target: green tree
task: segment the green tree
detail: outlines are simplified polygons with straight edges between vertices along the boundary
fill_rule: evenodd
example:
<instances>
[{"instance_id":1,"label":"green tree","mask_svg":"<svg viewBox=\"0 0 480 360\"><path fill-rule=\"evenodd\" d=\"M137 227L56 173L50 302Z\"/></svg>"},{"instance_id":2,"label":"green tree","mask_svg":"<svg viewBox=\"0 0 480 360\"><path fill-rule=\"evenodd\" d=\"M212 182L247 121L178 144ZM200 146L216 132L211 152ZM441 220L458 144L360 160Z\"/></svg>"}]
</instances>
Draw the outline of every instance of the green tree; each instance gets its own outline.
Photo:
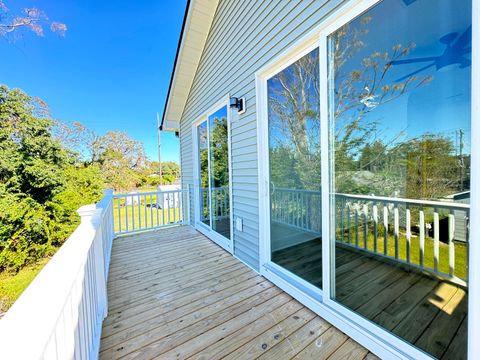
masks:
<instances>
[{"instance_id":1,"label":"green tree","mask_svg":"<svg viewBox=\"0 0 480 360\"><path fill-rule=\"evenodd\" d=\"M440 135L430 134L426 134L418 138L412 139L408 141L400 143L389 152L390 164L390 170L393 178L400 179L400 182L405 188L398 189L401 195L409 198L428 199L437 199L450 194L459 190L460 186L458 174L458 160L454 152L454 145L451 139L445 137Z\"/></svg>"},{"instance_id":2,"label":"green tree","mask_svg":"<svg viewBox=\"0 0 480 360\"><path fill-rule=\"evenodd\" d=\"M75 212L79 206L99 200L103 183L98 181L98 171L93 168L80 168L71 152L65 149L52 135L53 122L50 118L45 102L29 96L17 89L12 90L4 86L0 86L0 270L17 270L26 263L35 261L54 252L56 248L64 242L78 222L78 217Z\"/></svg>"},{"instance_id":3,"label":"green tree","mask_svg":"<svg viewBox=\"0 0 480 360\"><path fill-rule=\"evenodd\" d=\"M99 164L103 178L107 186L116 190L128 190L136 188L142 184L142 177L147 166L147 160L144 148L143 143L130 138L125 132L117 131L109 131L98 140L98 144L96 145L98 160L94 162Z\"/></svg>"},{"instance_id":4,"label":"green tree","mask_svg":"<svg viewBox=\"0 0 480 360\"><path fill-rule=\"evenodd\" d=\"M210 122L211 137L210 142L210 148L212 185L214 188L227 187L229 186L229 172L228 149L228 132L227 117L214 117Z\"/></svg>"},{"instance_id":5,"label":"green tree","mask_svg":"<svg viewBox=\"0 0 480 360\"><path fill-rule=\"evenodd\" d=\"M0 86L0 221L0 268L22 266L27 261L43 256L52 249L52 231L54 220L53 214L49 211L53 204L53 200L65 187L68 180L61 169L68 164L68 155L50 133L52 123L47 117L46 106L39 100L28 96L19 90L11 90L4 86Z\"/></svg>"}]
</instances>

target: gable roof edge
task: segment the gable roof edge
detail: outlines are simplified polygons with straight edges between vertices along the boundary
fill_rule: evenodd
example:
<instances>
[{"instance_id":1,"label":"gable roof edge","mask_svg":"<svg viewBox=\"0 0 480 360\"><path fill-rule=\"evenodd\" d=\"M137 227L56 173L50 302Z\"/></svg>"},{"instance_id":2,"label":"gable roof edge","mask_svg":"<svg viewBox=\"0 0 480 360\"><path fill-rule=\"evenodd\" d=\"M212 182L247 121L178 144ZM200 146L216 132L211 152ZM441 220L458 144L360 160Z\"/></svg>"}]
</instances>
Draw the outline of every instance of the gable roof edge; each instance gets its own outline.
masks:
<instances>
[{"instance_id":1,"label":"gable roof edge","mask_svg":"<svg viewBox=\"0 0 480 360\"><path fill-rule=\"evenodd\" d=\"M186 8L173 68L164 109L160 126L160 130L171 131L178 131L180 119L198 67L218 3L218 0L187 0ZM188 59L188 63L184 62L184 59Z\"/></svg>"}]
</instances>

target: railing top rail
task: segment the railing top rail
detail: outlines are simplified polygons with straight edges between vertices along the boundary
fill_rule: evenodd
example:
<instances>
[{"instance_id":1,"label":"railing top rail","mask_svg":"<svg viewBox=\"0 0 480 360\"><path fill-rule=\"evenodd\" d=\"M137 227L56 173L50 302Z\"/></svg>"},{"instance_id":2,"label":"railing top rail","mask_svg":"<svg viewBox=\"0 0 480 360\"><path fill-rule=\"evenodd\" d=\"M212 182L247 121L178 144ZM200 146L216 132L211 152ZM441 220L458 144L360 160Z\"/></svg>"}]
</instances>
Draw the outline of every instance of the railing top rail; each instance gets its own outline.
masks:
<instances>
[{"instance_id":1,"label":"railing top rail","mask_svg":"<svg viewBox=\"0 0 480 360\"><path fill-rule=\"evenodd\" d=\"M137 196L149 195L164 194L171 193L188 192L188 189L173 189L171 190L167 190L143 192L120 193L114 194L113 197L116 198L132 196L132 197Z\"/></svg>"},{"instance_id":2,"label":"railing top rail","mask_svg":"<svg viewBox=\"0 0 480 360\"><path fill-rule=\"evenodd\" d=\"M336 196L343 197L350 199L364 200L368 201L377 202L399 203L406 204L413 204L415 205L442 208L457 209L466 210L470 209L470 204L454 202L437 201L429 200L412 199L402 198L385 197L369 195L365 195L347 194L337 193Z\"/></svg>"},{"instance_id":3,"label":"railing top rail","mask_svg":"<svg viewBox=\"0 0 480 360\"><path fill-rule=\"evenodd\" d=\"M281 188L275 188L275 191L278 192L292 192L303 193L316 194L321 195L321 191L319 190L298 189Z\"/></svg>"}]
</instances>

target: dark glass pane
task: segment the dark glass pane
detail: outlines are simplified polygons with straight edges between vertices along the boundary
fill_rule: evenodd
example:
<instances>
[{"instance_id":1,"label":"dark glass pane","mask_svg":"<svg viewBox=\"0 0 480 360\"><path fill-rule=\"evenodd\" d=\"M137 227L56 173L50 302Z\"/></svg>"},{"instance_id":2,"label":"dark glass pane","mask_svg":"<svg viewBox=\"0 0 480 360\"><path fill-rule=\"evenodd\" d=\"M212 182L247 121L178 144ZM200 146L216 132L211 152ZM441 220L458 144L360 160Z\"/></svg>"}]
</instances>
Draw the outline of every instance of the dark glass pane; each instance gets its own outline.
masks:
<instances>
[{"instance_id":1,"label":"dark glass pane","mask_svg":"<svg viewBox=\"0 0 480 360\"><path fill-rule=\"evenodd\" d=\"M317 286L322 287L321 213L320 134L319 94L319 77L318 50L315 49L273 77L268 80L268 119L271 192L270 197L270 220L272 261Z\"/></svg>"},{"instance_id":2,"label":"dark glass pane","mask_svg":"<svg viewBox=\"0 0 480 360\"><path fill-rule=\"evenodd\" d=\"M211 210L212 216L212 229L229 239L230 237L230 216L229 193L229 172L228 149L228 135L227 112L226 105L208 117L209 124L210 154L211 177L210 181L212 202Z\"/></svg>"},{"instance_id":3,"label":"dark glass pane","mask_svg":"<svg viewBox=\"0 0 480 360\"><path fill-rule=\"evenodd\" d=\"M210 225L210 216L209 193L209 189L210 185L209 180L209 164L208 155L209 151L208 146L208 132L207 123L206 121L198 126L198 140L199 148L200 180L200 219L204 224Z\"/></svg>"}]
</instances>

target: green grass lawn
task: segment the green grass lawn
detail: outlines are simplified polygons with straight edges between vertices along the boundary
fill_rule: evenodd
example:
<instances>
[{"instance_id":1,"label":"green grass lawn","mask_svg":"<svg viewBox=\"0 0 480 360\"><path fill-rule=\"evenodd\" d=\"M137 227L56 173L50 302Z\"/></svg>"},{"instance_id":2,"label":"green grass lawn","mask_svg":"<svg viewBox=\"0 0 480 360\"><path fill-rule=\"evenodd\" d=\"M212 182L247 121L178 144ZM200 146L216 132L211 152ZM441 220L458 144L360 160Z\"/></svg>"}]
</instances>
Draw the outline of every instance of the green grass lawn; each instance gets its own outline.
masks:
<instances>
[{"instance_id":1,"label":"green grass lawn","mask_svg":"<svg viewBox=\"0 0 480 360\"><path fill-rule=\"evenodd\" d=\"M455 266L454 275L466 281L467 273L467 259L468 253L466 243L458 242L454 242L455 256ZM434 269L434 239L426 236L425 241L424 264L423 266L429 269ZM440 242L439 249L439 271L449 274L449 249L447 244ZM410 262L417 265L420 265L420 237L412 235L411 239L410 256ZM400 231L398 243L399 245L399 259L407 261L407 242L406 235ZM388 230L387 251L387 255L391 257L395 257L395 238L392 232ZM377 252L383 254L385 246L384 241L384 228L380 224L378 228L377 245ZM373 232L369 231L367 235L367 249L374 252L374 237ZM359 246L363 248L365 243L364 238L363 226L359 226ZM350 243L355 245L356 239L355 229L352 226ZM348 233L346 230L343 239L348 243ZM337 238L341 238L341 232L337 231Z\"/></svg>"},{"instance_id":2,"label":"green grass lawn","mask_svg":"<svg viewBox=\"0 0 480 360\"><path fill-rule=\"evenodd\" d=\"M140 206L138 204L125 206L125 201L121 199L119 208L118 200L115 200L113 209L114 213L114 224L115 232L119 232L121 230L123 232L127 230L127 217L128 219L128 229L129 231L142 229L177 223L183 220L183 215L180 208L158 209L149 204L156 205L156 195L147 196L145 200L142 196ZM143 205L147 203L147 207Z\"/></svg>"},{"instance_id":3,"label":"green grass lawn","mask_svg":"<svg viewBox=\"0 0 480 360\"><path fill-rule=\"evenodd\" d=\"M15 274L6 272L0 274L0 312L4 312L8 310L15 301L33 280L49 260L49 258L45 258L35 264L29 265L25 267Z\"/></svg>"}]
</instances>

